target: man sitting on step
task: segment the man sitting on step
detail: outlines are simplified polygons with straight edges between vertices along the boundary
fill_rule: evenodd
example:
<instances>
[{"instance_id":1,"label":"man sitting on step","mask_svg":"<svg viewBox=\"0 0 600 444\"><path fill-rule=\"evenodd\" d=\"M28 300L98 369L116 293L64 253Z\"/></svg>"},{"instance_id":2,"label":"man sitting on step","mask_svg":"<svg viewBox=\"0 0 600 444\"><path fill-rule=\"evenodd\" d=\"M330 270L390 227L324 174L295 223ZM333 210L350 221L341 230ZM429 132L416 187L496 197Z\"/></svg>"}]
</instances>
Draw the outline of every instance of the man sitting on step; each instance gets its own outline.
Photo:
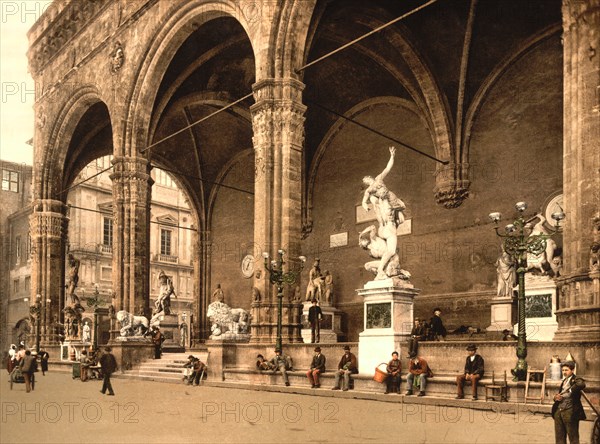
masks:
<instances>
[{"instance_id":1,"label":"man sitting on step","mask_svg":"<svg viewBox=\"0 0 600 444\"><path fill-rule=\"evenodd\" d=\"M193 364L193 368L192 373L189 378L188 384L198 386L207 368L205 364L198 358L194 357Z\"/></svg>"}]
</instances>

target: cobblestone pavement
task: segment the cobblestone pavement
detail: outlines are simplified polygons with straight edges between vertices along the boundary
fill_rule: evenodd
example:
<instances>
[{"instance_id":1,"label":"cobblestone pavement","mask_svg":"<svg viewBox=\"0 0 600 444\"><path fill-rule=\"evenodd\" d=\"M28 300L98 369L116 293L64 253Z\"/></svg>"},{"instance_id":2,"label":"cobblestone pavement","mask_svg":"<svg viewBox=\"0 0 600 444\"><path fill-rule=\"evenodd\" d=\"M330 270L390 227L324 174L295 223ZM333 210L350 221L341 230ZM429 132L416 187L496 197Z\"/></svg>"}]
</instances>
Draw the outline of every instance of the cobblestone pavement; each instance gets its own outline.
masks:
<instances>
[{"instance_id":1,"label":"cobblestone pavement","mask_svg":"<svg viewBox=\"0 0 600 444\"><path fill-rule=\"evenodd\" d=\"M0 388L1 413L0 424L0 443L165 443L208 442L233 443L299 443L337 442L350 443L549 443L554 442L552 418L543 415L499 413L443 406L393 403L332 397L319 397L293 394L262 392L203 386L195 387L173 384L114 378L115 397L100 394L101 382L94 380L83 383L66 373L37 374L37 386L33 392L26 394L24 384L16 384L10 391L7 373L3 372ZM588 421L581 423L582 443L589 442L592 423Z\"/></svg>"}]
</instances>

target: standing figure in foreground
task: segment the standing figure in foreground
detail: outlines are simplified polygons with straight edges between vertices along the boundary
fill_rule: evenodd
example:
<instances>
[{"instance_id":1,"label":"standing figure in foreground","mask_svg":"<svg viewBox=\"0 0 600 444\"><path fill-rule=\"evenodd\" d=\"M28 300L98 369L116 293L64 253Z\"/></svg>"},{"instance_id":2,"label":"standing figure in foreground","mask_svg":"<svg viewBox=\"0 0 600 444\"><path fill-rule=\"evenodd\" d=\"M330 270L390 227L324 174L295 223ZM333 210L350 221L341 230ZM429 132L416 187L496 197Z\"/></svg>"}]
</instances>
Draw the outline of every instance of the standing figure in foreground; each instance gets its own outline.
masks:
<instances>
[{"instance_id":1,"label":"standing figure in foreground","mask_svg":"<svg viewBox=\"0 0 600 444\"><path fill-rule=\"evenodd\" d=\"M110 377L117 369L117 363L110 346L105 347L105 352L102 356L99 362L102 370L103 378L103 385L101 391L102 394L105 394L108 389L108 395L114 396L114 392L111 384Z\"/></svg>"},{"instance_id":2,"label":"standing figure in foreground","mask_svg":"<svg viewBox=\"0 0 600 444\"><path fill-rule=\"evenodd\" d=\"M552 415L554 419L555 427L555 440L557 444L566 444L566 437L568 436L570 444L579 444L579 421L587 419L581 401L581 392L586 386L585 381L574 374L575 363L571 361L567 361L562 364L561 368L563 379L558 393L554 395L554 403L552 407Z\"/></svg>"}]
</instances>

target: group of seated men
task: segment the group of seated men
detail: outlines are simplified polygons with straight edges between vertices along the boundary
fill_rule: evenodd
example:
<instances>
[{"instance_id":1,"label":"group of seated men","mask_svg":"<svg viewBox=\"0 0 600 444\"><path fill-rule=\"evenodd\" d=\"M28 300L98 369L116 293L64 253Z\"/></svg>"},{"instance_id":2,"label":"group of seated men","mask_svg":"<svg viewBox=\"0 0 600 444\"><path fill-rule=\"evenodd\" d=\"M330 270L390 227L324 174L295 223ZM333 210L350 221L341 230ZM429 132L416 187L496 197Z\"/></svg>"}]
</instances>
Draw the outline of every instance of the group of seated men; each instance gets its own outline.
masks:
<instances>
[{"instance_id":1,"label":"group of seated men","mask_svg":"<svg viewBox=\"0 0 600 444\"><path fill-rule=\"evenodd\" d=\"M425 359L419 356L416 351L410 350L408 357L407 389L405 395L411 396L416 391L418 396L425 396L427 380L433 377L433 373ZM466 381L471 383L473 400L477 400L477 386L484 373L484 359L476 353L477 347L471 344L467 348L468 354L463 372L456 377L457 389L457 399L464 398L463 387ZM358 373L357 357L350 351L350 347L346 345L344 349L344 353L339 362L335 374L335 382L332 390L341 390L346 391L351 388L351 376ZM292 359L287 355L283 354L281 349L277 348L274 357L270 360L266 360L262 354L257 355L256 368L260 371L281 372L285 385L290 386L287 372L293 370ZM386 389L385 394L392 393L400 393L401 373L402 367L398 352L394 351L391 358L386 367ZM306 374L312 388L320 388L320 375L326 371L326 358L321 352L321 348L316 346L310 367Z\"/></svg>"}]
</instances>

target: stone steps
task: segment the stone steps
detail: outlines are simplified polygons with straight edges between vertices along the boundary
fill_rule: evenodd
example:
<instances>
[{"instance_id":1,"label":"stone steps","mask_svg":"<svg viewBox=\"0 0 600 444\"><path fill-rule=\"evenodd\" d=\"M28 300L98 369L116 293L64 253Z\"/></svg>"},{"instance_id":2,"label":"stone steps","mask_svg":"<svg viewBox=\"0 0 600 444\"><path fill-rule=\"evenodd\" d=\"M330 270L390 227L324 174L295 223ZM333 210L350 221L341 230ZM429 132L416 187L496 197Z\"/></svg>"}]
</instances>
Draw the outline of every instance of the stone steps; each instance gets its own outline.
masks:
<instances>
[{"instance_id":1,"label":"stone steps","mask_svg":"<svg viewBox=\"0 0 600 444\"><path fill-rule=\"evenodd\" d=\"M202 362L206 362L208 358L208 353L205 349L182 353L163 353L161 359L151 359L143 362L133 369L123 372L120 377L163 382L181 383L183 379L184 364L187 363L189 355L193 355L199 358Z\"/></svg>"}]
</instances>

